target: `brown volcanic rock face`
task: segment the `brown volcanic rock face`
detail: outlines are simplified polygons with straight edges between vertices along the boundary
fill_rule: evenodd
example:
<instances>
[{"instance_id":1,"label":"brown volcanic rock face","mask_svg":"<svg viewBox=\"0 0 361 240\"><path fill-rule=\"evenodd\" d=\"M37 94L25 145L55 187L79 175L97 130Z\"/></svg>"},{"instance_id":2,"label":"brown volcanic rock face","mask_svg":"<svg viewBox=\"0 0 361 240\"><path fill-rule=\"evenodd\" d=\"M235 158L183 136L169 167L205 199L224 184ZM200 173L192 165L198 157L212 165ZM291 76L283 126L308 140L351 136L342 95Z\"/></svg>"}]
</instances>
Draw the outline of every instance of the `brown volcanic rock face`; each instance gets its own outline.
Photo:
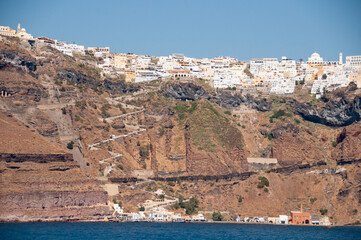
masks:
<instances>
[{"instance_id":1,"label":"brown volcanic rock face","mask_svg":"<svg viewBox=\"0 0 361 240\"><path fill-rule=\"evenodd\" d=\"M43 138L38 136L35 132L26 127L19 121L9 113L0 112L0 137L1 135L0 144L0 153L25 154L63 154L67 153L64 149L59 146L55 144L50 143Z\"/></svg>"},{"instance_id":2,"label":"brown volcanic rock face","mask_svg":"<svg viewBox=\"0 0 361 240\"><path fill-rule=\"evenodd\" d=\"M48 95L44 88L38 82L35 78L28 74L19 72L11 71L0 71L0 90L5 91L9 94L11 94L11 100L32 101L40 101L40 99L48 97Z\"/></svg>"},{"instance_id":3,"label":"brown volcanic rock face","mask_svg":"<svg viewBox=\"0 0 361 240\"><path fill-rule=\"evenodd\" d=\"M361 161L361 124L359 123L344 128L337 137L337 141L338 143L336 147L333 151L332 156L338 163L339 164L349 163L357 161Z\"/></svg>"},{"instance_id":4,"label":"brown volcanic rock face","mask_svg":"<svg viewBox=\"0 0 361 240\"><path fill-rule=\"evenodd\" d=\"M76 206L80 207L85 206L93 206L99 204L106 204L107 200L107 196L106 192L96 191L86 191L82 192L74 191L48 191L40 190L36 191L21 193L15 192L0 196L0 202L3 208L7 209L7 211L12 210L19 210L26 208L40 209L61 208L72 206Z\"/></svg>"},{"instance_id":5,"label":"brown volcanic rock face","mask_svg":"<svg viewBox=\"0 0 361 240\"><path fill-rule=\"evenodd\" d=\"M305 139L299 136L295 137L290 134L285 134L280 137L276 139L272 140L272 147L273 157L276 158L281 166L287 166L303 162L304 161L320 160L321 157L318 146L318 142L311 137L309 139Z\"/></svg>"},{"instance_id":6,"label":"brown volcanic rock face","mask_svg":"<svg viewBox=\"0 0 361 240\"><path fill-rule=\"evenodd\" d=\"M0 170L1 174L0 185L0 221L13 221L17 220L30 221L49 218L53 220L57 220L61 217L69 218L86 216L93 217L103 211L98 206L106 206L108 198L106 192L101 188L80 169L78 164L74 162L72 156L59 146L47 141L23 125L9 114L0 113L0 142ZM77 208L76 211L70 208ZM88 210L91 206L92 210Z\"/></svg>"}]
</instances>

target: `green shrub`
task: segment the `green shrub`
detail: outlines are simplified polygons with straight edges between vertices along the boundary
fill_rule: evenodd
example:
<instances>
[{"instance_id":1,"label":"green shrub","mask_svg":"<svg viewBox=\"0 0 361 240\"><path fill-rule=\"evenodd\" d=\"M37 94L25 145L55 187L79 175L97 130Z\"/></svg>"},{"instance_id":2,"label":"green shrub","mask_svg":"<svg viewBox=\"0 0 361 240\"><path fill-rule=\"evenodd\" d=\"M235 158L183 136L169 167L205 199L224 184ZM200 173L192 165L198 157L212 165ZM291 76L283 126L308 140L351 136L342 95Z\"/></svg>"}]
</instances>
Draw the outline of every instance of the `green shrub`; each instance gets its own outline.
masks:
<instances>
[{"instance_id":1,"label":"green shrub","mask_svg":"<svg viewBox=\"0 0 361 240\"><path fill-rule=\"evenodd\" d=\"M310 201L312 205L317 199L318 198L311 198Z\"/></svg>"},{"instance_id":2,"label":"green shrub","mask_svg":"<svg viewBox=\"0 0 361 240\"><path fill-rule=\"evenodd\" d=\"M140 156L142 160L147 159L149 156L150 145L143 145L145 146L140 146L139 151Z\"/></svg>"},{"instance_id":3,"label":"green shrub","mask_svg":"<svg viewBox=\"0 0 361 240\"><path fill-rule=\"evenodd\" d=\"M186 117L187 116L183 113L179 114L179 120L181 121L185 119Z\"/></svg>"},{"instance_id":4,"label":"green shrub","mask_svg":"<svg viewBox=\"0 0 361 240\"><path fill-rule=\"evenodd\" d=\"M335 140L334 142L333 140L332 145L334 148L337 147L338 144Z\"/></svg>"},{"instance_id":5,"label":"green shrub","mask_svg":"<svg viewBox=\"0 0 361 240\"><path fill-rule=\"evenodd\" d=\"M195 198L191 198L189 201L184 204L186 210L186 214L193 215L191 214L195 214L197 213L197 209L199 204L199 200Z\"/></svg>"},{"instance_id":6,"label":"green shrub","mask_svg":"<svg viewBox=\"0 0 361 240\"><path fill-rule=\"evenodd\" d=\"M328 212L328 210L323 208L321 208L320 211L321 215L326 215Z\"/></svg>"},{"instance_id":7,"label":"green shrub","mask_svg":"<svg viewBox=\"0 0 361 240\"><path fill-rule=\"evenodd\" d=\"M238 197L238 202L241 203L242 203L243 199L243 197L241 196Z\"/></svg>"},{"instance_id":8,"label":"green shrub","mask_svg":"<svg viewBox=\"0 0 361 240\"><path fill-rule=\"evenodd\" d=\"M274 111L273 115L270 118L270 122L273 123L273 119L277 119L281 117L289 117L293 115L291 113L287 113L283 110L277 110L279 111Z\"/></svg>"},{"instance_id":9,"label":"green shrub","mask_svg":"<svg viewBox=\"0 0 361 240\"><path fill-rule=\"evenodd\" d=\"M186 112L187 110L187 105L184 103L180 103L178 104L174 107L173 107L177 112L182 113Z\"/></svg>"},{"instance_id":10,"label":"green shrub","mask_svg":"<svg viewBox=\"0 0 361 240\"><path fill-rule=\"evenodd\" d=\"M68 149L73 149L74 145L74 142L72 141L68 143L67 146Z\"/></svg>"},{"instance_id":11,"label":"green shrub","mask_svg":"<svg viewBox=\"0 0 361 240\"><path fill-rule=\"evenodd\" d=\"M159 136L163 136L165 133L165 128L162 126L161 125L158 129L158 132Z\"/></svg>"},{"instance_id":12,"label":"green shrub","mask_svg":"<svg viewBox=\"0 0 361 240\"><path fill-rule=\"evenodd\" d=\"M268 132L265 136L265 138L269 138L267 139L271 140L273 139L273 136L270 134Z\"/></svg>"},{"instance_id":13,"label":"green shrub","mask_svg":"<svg viewBox=\"0 0 361 240\"><path fill-rule=\"evenodd\" d=\"M227 110L228 111L224 111L225 114L230 115L231 115L231 112Z\"/></svg>"},{"instance_id":14,"label":"green shrub","mask_svg":"<svg viewBox=\"0 0 361 240\"><path fill-rule=\"evenodd\" d=\"M67 112L65 107L63 107L62 109L61 107L62 113L63 114L65 115L66 113Z\"/></svg>"},{"instance_id":15,"label":"green shrub","mask_svg":"<svg viewBox=\"0 0 361 240\"><path fill-rule=\"evenodd\" d=\"M269 180L265 177L261 176L258 178L260 181L257 185L258 188L263 188L265 186L269 187Z\"/></svg>"},{"instance_id":16,"label":"green shrub","mask_svg":"<svg viewBox=\"0 0 361 240\"><path fill-rule=\"evenodd\" d=\"M212 220L215 221L222 221L223 219L223 217L221 213L219 212L213 212L212 216Z\"/></svg>"},{"instance_id":17,"label":"green shrub","mask_svg":"<svg viewBox=\"0 0 361 240\"><path fill-rule=\"evenodd\" d=\"M139 207L138 211L145 211L145 207L144 206L140 206L142 207Z\"/></svg>"},{"instance_id":18,"label":"green shrub","mask_svg":"<svg viewBox=\"0 0 361 240\"><path fill-rule=\"evenodd\" d=\"M193 102L191 105L190 109L187 111L191 114L196 110L198 103L197 102Z\"/></svg>"},{"instance_id":19,"label":"green shrub","mask_svg":"<svg viewBox=\"0 0 361 240\"><path fill-rule=\"evenodd\" d=\"M82 110L84 110L86 108L87 104L85 100L81 100L83 101L76 101L75 106L81 109Z\"/></svg>"}]
</instances>

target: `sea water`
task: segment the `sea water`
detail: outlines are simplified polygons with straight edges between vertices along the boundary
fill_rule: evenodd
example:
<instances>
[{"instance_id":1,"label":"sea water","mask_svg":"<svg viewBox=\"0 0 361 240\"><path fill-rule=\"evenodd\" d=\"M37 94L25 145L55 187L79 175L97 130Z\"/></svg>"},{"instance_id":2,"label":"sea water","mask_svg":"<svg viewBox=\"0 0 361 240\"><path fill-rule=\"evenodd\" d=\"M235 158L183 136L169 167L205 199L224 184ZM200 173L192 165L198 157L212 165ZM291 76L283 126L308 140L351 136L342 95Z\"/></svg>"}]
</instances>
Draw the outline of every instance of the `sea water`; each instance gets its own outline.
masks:
<instances>
[{"instance_id":1,"label":"sea water","mask_svg":"<svg viewBox=\"0 0 361 240\"><path fill-rule=\"evenodd\" d=\"M0 223L0 239L44 239L48 240L69 239L104 239L108 240L117 239L174 239L178 240L193 239L219 239L223 240L230 239L331 239L361 239L361 227L334 227L330 228L314 226L265 225L250 224L206 223Z\"/></svg>"}]
</instances>

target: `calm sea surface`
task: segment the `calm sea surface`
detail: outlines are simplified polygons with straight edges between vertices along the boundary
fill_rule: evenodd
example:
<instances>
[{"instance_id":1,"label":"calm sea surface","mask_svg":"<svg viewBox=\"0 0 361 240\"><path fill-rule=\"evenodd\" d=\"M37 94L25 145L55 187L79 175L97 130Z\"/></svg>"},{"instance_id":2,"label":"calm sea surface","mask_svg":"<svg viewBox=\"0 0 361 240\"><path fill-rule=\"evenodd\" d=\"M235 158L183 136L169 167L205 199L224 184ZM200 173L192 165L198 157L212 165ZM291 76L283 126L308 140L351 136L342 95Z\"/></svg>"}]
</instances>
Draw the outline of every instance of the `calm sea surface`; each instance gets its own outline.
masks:
<instances>
[{"instance_id":1,"label":"calm sea surface","mask_svg":"<svg viewBox=\"0 0 361 240\"><path fill-rule=\"evenodd\" d=\"M0 223L0 239L45 239L49 240L58 239L143 239L220 239L224 240L229 239L326 239L361 239L361 227L334 227L330 229L323 227L282 226L268 225L232 224L188 223L10 223Z\"/></svg>"}]
</instances>

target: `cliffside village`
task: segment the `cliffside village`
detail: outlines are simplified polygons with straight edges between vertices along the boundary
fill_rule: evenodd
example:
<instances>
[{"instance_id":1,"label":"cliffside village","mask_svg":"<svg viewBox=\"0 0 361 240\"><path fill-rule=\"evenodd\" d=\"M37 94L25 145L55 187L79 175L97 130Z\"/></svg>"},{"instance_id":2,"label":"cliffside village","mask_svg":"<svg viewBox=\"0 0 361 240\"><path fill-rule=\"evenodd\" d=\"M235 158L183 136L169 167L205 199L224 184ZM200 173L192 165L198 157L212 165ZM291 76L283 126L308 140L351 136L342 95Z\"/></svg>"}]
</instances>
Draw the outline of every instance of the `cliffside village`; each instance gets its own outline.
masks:
<instances>
[{"instance_id":1,"label":"cliffside village","mask_svg":"<svg viewBox=\"0 0 361 240\"><path fill-rule=\"evenodd\" d=\"M114 76L122 76L126 82L142 82L156 80L174 80L191 81L197 78L205 80L216 89L224 89L241 90L246 93L253 94L262 93L260 94L293 95L296 84L301 84L310 89L311 94L315 94L316 98L320 98L325 91L330 91L340 87L348 86L350 82L354 82L361 89L361 55L355 56L346 56L346 62L343 61L343 54L339 53L339 61L326 61L316 51L307 60L299 59L298 61L282 56L281 60L274 58L251 59L250 61L240 61L236 58L228 57L203 58L199 59L187 57L182 54L174 54L167 56L154 56L136 55L132 53L111 53L109 47L90 47L86 48L82 45L71 44L46 37L34 37L18 24L17 31L9 27L0 26L0 35L22 38L31 41L41 41L69 56L78 55L82 56L91 55L101 60L93 66L101 69L103 76L109 77Z\"/></svg>"},{"instance_id":2,"label":"cliffside village","mask_svg":"<svg viewBox=\"0 0 361 240\"><path fill-rule=\"evenodd\" d=\"M156 57L141 55L136 55L132 53L111 53L109 47L85 47L81 45L71 44L46 37L34 37L18 24L17 31L8 27L0 26L0 35L25 39L29 41L41 41L56 49L64 54L71 56L77 55L82 56L90 55L102 59L93 66L100 68L104 77L122 75L126 82L143 82L155 80L193 81L195 79L203 79L216 89L240 90L251 94L262 93L260 94L293 95L296 85L301 84L310 89L311 94L315 94L316 98L320 98L325 92L341 87L347 87L352 81L361 89L361 56L347 56L344 64L341 52L338 61L325 61L316 51L305 62L302 58L297 61L283 56L280 61L276 58L253 59L249 61L242 61L229 57L218 57L211 59L206 58L200 59L187 57L182 54L173 54L169 56L162 56ZM182 209L177 212L170 212L166 208L177 204L178 200L166 195L159 189L154 193L154 198L141 204L138 212L125 212L119 203L110 203L114 210L113 214L109 217L108 221L144 221L167 222L200 222L209 221L204 215L213 213L199 211L196 215L186 215ZM247 223L294 224L319 225L330 225L329 217L321 215L312 215L308 212L304 212L301 204L299 211L291 211L289 215L282 215L271 217L237 217L234 221ZM250 167L257 170L264 170L277 164L277 159L271 158L247 158Z\"/></svg>"}]
</instances>

